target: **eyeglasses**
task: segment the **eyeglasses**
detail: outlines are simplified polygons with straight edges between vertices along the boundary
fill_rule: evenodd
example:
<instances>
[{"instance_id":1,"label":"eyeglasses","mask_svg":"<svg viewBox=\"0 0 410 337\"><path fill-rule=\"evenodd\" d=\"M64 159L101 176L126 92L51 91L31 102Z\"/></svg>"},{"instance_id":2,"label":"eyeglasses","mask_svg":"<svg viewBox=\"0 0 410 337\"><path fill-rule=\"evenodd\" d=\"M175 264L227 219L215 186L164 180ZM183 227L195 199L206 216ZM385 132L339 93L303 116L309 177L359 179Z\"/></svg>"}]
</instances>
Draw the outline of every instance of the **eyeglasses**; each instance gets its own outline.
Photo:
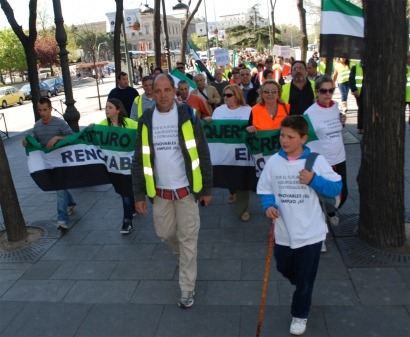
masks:
<instances>
[{"instance_id":1,"label":"eyeglasses","mask_svg":"<svg viewBox=\"0 0 410 337\"><path fill-rule=\"evenodd\" d=\"M222 95L225 97L230 98L233 96L235 96L231 93L226 93Z\"/></svg>"},{"instance_id":2,"label":"eyeglasses","mask_svg":"<svg viewBox=\"0 0 410 337\"><path fill-rule=\"evenodd\" d=\"M186 68L182 66L178 66L177 69L184 69Z\"/></svg>"},{"instance_id":3,"label":"eyeglasses","mask_svg":"<svg viewBox=\"0 0 410 337\"><path fill-rule=\"evenodd\" d=\"M263 92L265 94L277 94L278 92L277 90L273 89L272 90L264 89Z\"/></svg>"},{"instance_id":4,"label":"eyeglasses","mask_svg":"<svg viewBox=\"0 0 410 337\"><path fill-rule=\"evenodd\" d=\"M296 71L305 70L305 68L303 67L295 67L291 69L293 70L291 71Z\"/></svg>"},{"instance_id":5,"label":"eyeglasses","mask_svg":"<svg viewBox=\"0 0 410 337\"><path fill-rule=\"evenodd\" d=\"M321 88L317 91L320 92L322 94L328 94L326 93L333 94L335 90L335 88L325 89L326 88Z\"/></svg>"}]
</instances>

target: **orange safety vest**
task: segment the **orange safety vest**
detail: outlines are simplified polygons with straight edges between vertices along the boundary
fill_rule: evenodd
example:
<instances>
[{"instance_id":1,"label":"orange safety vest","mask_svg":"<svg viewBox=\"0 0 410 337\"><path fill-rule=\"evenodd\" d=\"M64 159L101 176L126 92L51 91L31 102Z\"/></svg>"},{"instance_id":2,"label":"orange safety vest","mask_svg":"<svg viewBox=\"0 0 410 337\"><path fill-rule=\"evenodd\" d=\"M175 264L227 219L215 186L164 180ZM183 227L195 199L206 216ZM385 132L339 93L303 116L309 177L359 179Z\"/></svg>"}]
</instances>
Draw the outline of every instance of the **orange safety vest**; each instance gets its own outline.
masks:
<instances>
[{"instance_id":1,"label":"orange safety vest","mask_svg":"<svg viewBox=\"0 0 410 337\"><path fill-rule=\"evenodd\" d=\"M282 103L278 103L277 107L277 115L273 118L271 117L265 105L257 104L252 107L252 125L258 130L271 130L280 128L281 121L287 116L289 115L290 108L289 104Z\"/></svg>"},{"instance_id":2,"label":"orange safety vest","mask_svg":"<svg viewBox=\"0 0 410 337\"><path fill-rule=\"evenodd\" d=\"M288 76L291 72L291 66L287 64L284 64L283 70L282 71L282 75L284 78Z\"/></svg>"}]
</instances>

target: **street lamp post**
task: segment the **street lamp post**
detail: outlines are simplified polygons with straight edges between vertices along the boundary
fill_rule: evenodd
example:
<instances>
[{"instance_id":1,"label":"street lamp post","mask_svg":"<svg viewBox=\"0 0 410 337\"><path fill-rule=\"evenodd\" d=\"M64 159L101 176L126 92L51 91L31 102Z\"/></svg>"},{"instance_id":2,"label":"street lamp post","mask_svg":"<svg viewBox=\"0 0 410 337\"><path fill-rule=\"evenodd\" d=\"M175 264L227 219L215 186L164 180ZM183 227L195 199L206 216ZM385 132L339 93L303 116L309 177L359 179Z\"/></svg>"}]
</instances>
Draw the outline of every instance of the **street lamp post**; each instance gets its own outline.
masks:
<instances>
[{"instance_id":1,"label":"street lamp post","mask_svg":"<svg viewBox=\"0 0 410 337\"><path fill-rule=\"evenodd\" d=\"M68 124L74 132L79 132L79 126L78 122L80 118L80 114L75 107L75 102L73 95L71 79L68 61L68 52L66 48L67 42L67 36L64 27L64 20L62 14L61 5L60 0L53 0L54 15L56 27L56 40L59 46L60 63L62 72L65 94L66 99L64 103L65 103L67 107L65 112L63 115L64 119Z\"/></svg>"},{"instance_id":2,"label":"street lamp post","mask_svg":"<svg viewBox=\"0 0 410 337\"><path fill-rule=\"evenodd\" d=\"M124 47L126 64L128 69L129 78L131 81L131 87L133 82L134 76L133 68L131 64L131 61L128 48L128 44L126 35L125 22L124 18L122 21L122 30L124 38ZM123 15L124 17L124 12Z\"/></svg>"},{"instance_id":3,"label":"street lamp post","mask_svg":"<svg viewBox=\"0 0 410 337\"><path fill-rule=\"evenodd\" d=\"M208 23L207 14L206 5L206 1L204 1L205 18L206 24L206 29L207 45L207 59L209 62L210 58L210 44L209 40Z\"/></svg>"}]
</instances>

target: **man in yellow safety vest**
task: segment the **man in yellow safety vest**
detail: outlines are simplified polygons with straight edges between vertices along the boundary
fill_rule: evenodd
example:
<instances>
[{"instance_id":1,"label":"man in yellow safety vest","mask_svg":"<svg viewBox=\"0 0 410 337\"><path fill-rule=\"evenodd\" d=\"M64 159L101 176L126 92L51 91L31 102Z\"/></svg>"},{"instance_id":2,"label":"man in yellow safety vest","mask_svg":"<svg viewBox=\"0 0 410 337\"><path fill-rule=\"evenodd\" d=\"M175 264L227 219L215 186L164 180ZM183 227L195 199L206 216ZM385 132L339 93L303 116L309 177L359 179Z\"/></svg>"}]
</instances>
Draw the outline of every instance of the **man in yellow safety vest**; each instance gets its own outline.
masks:
<instances>
[{"instance_id":1,"label":"man in yellow safety vest","mask_svg":"<svg viewBox=\"0 0 410 337\"><path fill-rule=\"evenodd\" d=\"M175 99L176 90L173 78L166 74L160 74L155 77L153 87L155 106L146 110L139 120L135 152L131 170L136 211L141 215L145 215L147 211L146 194L153 203L153 220L156 233L169 248L176 257L179 268L179 282L181 293L178 305L183 308L191 307L194 303L195 285L197 274L197 244L200 225L198 202L205 206L211 202L212 172L212 167L209 150L200 119L193 115L186 104L179 104Z\"/></svg>"}]
</instances>

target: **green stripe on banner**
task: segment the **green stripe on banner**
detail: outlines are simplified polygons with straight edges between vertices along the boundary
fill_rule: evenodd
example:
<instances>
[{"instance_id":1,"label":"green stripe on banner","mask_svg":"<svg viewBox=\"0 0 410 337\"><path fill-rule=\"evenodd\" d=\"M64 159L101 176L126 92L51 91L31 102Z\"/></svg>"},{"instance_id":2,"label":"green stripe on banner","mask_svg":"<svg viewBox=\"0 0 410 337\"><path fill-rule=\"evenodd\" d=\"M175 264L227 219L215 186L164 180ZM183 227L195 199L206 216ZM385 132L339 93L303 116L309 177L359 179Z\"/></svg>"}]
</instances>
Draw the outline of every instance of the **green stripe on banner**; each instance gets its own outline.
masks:
<instances>
[{"instance_id":1,"label":"green stripe on banner","mask_svg":"<svg viewBox=\"0 0 410 337\"><path fill-rule=\"evenodd\" d=\"M208 143L240 144L246 144L251 154L262 153L265 155L271 155L277 152L280 146L279 143L279 139L280 129L263 131L259 131L256 133L247 133L245 130L248 125L248 121L240 120L214 120L208 124L202 120L202 123L205 135ZM309 127L308 142L318 139L311 123L310 118L306 115L302 116L307 120Z\"/></svg>"},{"instance_id":2,"label":"green stripe on banner","mask_svg":"<svg viewBox=\"0 0 410 337\"><path fill-rule=\"evenodd\" d=\"M92 127L88 127L57 142L53 149L50 150L45 147L38 144L34 137L30 136L26 137L28 144L26 148L26 152L28 155L31 151L40 150L47 153L65 146L70 145L82 144L91 145L91 144L96 145L103 149L120 152L129 152L135 150L136 129L130 129L99 125L93 125Z\"/></svg>"},{"instance_id":3,"label":"green stripe on banner","mask_svg":"<svg viewBox=\"0 0 410 337\"><path fill-rule=\"evenodd\" d=\"M270 156L274 154L279 150L280 146L279 138L280 134L280 129L275 129L273 130L259 131L256 133L246 133L245 140L248 151L253 155ZM307 115L302 116L306 119L309 125L309 129L308 138L307 142L313 141L318 139L316 134L312 126L310 119Z\"/></svg>"},{"instance_id":4,"label":"green stripe on banner","mask_svg":"<svg viewBox=\"0 0 410 337\"><path fill-rule=\"evenodd\" d=\"M322 0L322 11L329 11L340 12L345 14L351 16L363 17L363 9L347 1L343 0Z\"/></svg>"},{"instance_id":5,"label":"green stripe on banner","mask_svg":"<svg viewBox=\"0 0 410 337\"><path fill-rule=\"evenodd\" d=\"M244 139L246 132L245 130L248 125L248 121L240 120L214 120L210 123L202 122L204 132L208 143L218 143L233 144L244 143Z\"/></svg>"},{"instance_id":6,"label":"green stripe on banner","mask_svg":"<svg viewBox=\"0 0 410 337\"><path fill-rule=\"evenodd\" d=\"M170 74L172 76L179 80L174 82L176 82L175 84L177 88L177 86L179 81L183 80L187 81L190 87L194 89L198 88L197 87L196 83L188 77L176 69L173 69Z\"/></svg>"}]
</instances>

